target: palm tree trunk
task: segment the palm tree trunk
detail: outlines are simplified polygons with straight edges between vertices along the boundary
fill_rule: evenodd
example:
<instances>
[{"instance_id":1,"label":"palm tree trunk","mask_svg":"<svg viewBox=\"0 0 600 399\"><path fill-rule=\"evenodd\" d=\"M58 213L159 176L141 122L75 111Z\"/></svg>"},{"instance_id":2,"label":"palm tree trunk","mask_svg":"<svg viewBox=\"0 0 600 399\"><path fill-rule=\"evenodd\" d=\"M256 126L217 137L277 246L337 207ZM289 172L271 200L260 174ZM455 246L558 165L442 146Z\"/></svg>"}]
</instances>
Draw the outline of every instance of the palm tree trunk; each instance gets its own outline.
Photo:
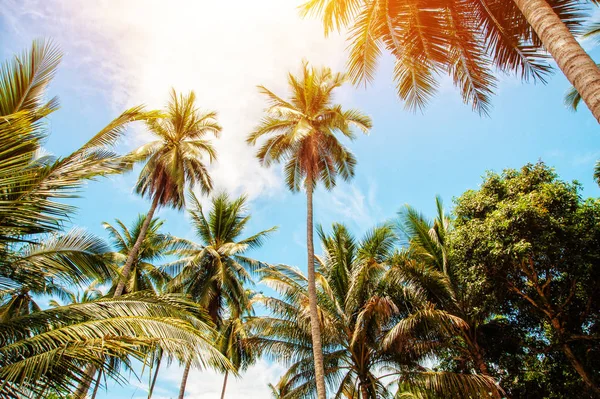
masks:
<instances>
[{"instance_id":1,"label":"palm tree trunk","mask_svg":"<svg viewBox=\"0 0 600 399\"><path fill-rule=\"evenodd\" d=\"M228 371L225 372L225 373L223 385L221 396L221 399L223 399L225 398L225 394L226 388L228 377Z\"/></svg>"},{"instance_id":2,"label":"palm tree trunk","mask_svg":"<svg viewBox=\"0 0 600 399\"><path fill-rule=\"evenodd\" d=\"M100 385L102 374L102 370L101 368L98 372L98 375L93 392L91 399L95 399Z\"/></svg>"},{"instance_id":3,"label":"palm tree trunk","mask_svg":"<svg viewBox=\"0 0 600 399\"><path fill-rule=\"evenodd\" d=\"M366 384L365 384L361 382L360 384L361 396L362 399L369 399L369 395L368 390Z\"/></svg>"},{"instance_id":4,"label":"palm tree trunk","mask_svg":"<svg viewBox=\"0 0 600 399\"><path fill-rule=\"evenodd\" d=\"M83 377L82 375L82 380L79 385L73 396L74 399L81 399L85 398L89 389L91 382L96 371L96 367L92 366L93 365L88 365L85 370Z\"/></svg>"},{"instance_id":5,"label":"palm tree trunk","mask_svg":"<svg viewBox=\"0 0 600 399\"><path fill-rule=\"evenodd\" d=\"M318 399L326 399L326 391L324 379L324 374L323 357L320 324L318 313L314 263L313 223L313 185L312 181L306 181L307 208L307 247L308 263L307 267L308 281L308 290L310 314L312 344L317 392Z\"/></svg>"},{"instance_id":6,"label":"palm tree trunk","mask_svg":"<svg viewBox=\"0 0 600 399\"><path fill-rule=\"evenodd\" d=\"M155 211L158 205L159 196L155 195L150 209L141 227L140 232L136 241L129 254L122 273L122 277L117 286L115 290L114 297L122 295L134 261L138 254L142 243L145 238L148 229L153 217Z\"/></svg>"},{"instance_id":7,"label":"palm tree trunk","mask_svg":"<svg viewBox=\"0 0 600 399\"><path fill-rule=\"evenodd\" d=\"M555 60L562 71L578 92L596 119L600 123L600 70L594 62L577 41L546 0L513 0L537 34L545 47Z\"/></svg>"},{"instance_id":8,"label":"palm tree trunk","mask_svg":"<svg viewBox=\"0 0 600 399\"><path fill-rule=\"evenodd\" d=\"M178 399L183 399L185 394L186 385L189 373L191 366L191 361L190 361L186 363L186 364L182 378L179 394Z\"/></svg>"},{"instance_id":9,"label":"palm tree trunk","mask_svg":"<svg viewBox=\"0 0 600 399\"><path fill-rule=\"evenodd\" d=\"M155 372L151 382L150 389L149 387L148 399L151 399L157 378L160 367L163 354L162 348L159 348L158 353L158 359Z\"/></svg>"}]
</instances>

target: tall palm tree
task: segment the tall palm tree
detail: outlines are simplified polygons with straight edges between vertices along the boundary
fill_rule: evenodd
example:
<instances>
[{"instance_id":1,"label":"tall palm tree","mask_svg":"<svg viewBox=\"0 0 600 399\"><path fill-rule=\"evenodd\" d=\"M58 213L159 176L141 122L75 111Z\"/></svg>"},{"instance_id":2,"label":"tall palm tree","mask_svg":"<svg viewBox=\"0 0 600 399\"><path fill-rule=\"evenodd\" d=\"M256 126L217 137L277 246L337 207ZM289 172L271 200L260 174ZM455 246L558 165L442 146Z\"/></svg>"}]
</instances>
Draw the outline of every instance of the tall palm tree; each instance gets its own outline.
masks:
<instances>
[{"instance_id":1,"label":"tall palm tree","mask_svg":"<svg viewBox=\"0 0 600 399\"><path fill-rule=\"evenodd\" d=\"M190 192L188 211L196 234L201 241L197 243L179 238L176 244L178 248L176 253L181 258L166 266L166 270L175 276L168 285L168 289L173 292L183 292L205 309L218 331L223 331L225 315L242 315L246 305L246 295L244 284L252 282L251 273L258 268L265 267L264 263L243 255L246 251L262 246L268 234L274 231L275 227L257 233L246 238L240 237L250 219L246 209L246 198L242 196L232 201L224 192L211 199L212 207L207 216L197 196ZM180 389L179 398L183 399L191 364L187 362Z\"/></svg>"},{"instance_id":2,"label":"tall palm tree","mask_svg":"<svg viewBox=\"0 0 600 399\"><path fill-rule=\"evenodd\" d=\"M565 96L564 101L566 106L575 111L576 111L581 101L581 96L575 87L571 87ZM600 36L600 21L596 21L586 28L585 33L581 36L584 38L594 38L597 40ZM594 179L599 186L600 184L600 161L596 161L594 169ZM598 63L597 66L600 66Z\"/></svg>"},{"instance_id":3,"label":"tall palm tree","mask_svg":"<svg viewBox=\"0 0 600 399\"><path fill-rule=\"evenodd\" d=\"M124 289L123 294L149 290L161 292L171 277L155 263L165 257L170 249L173 238L168 234L161 233L160 229L164 223L155 217L149 224L144 238L131 268L129 278ZM116 219L116 227L104 221L103 226L109 233L112 243L116 250L113 254L115 261L120 268L119 272L122 276L122 270L132 248L138 239L147 216L140 214L130 230L121 220ZM119 279L115 279L109 293L114 295Z\"/></svg>"},{"instance_id":4,"label":"tall palm tree","mask_svg":"<svg viewBox=\"0 0 600 399\"><path fill-rule=\"evenodd\" d=\"M436 352L435 331L429 331L431 325L452 326L461 324L454 317L431 307L419 297L419 291L389 283L390 262L394 257L395 234L390 226L385 225L374 228L358 243L343 225L334 225L331 236L319 230L325 254L318 258L319 314L322 331L326 377L335 398L371 399L389 397L390 393L384 381L386 377L398 376L414 390L424 387L432 391L446 389L448 393L461 389L466 395L490 391L494 383L485 377L463 374L423 372L419 362ZM287 266L275 266L262 271L262 281L276 290L281 298L263 298L263 303L273 316L254 320L255 325L267 338L265 350L293 363L284 377L284 387L280 387L286 398L308 398L315 394L315 369L310 354L310 326L307 308L307 280L299 271ZM404 331L405 341L389 350L384 347L384 340L389 330L403 320L406 327ZM438 387L433 389L429 386L436 379Z\"/></svg>"},{"instance_id":5,"label":"tall palm tree","mask_svg":"<svg viewBox=\"0 0 600 399\"><path fill-rule=\"evenodd\" d=\"M213 188L212 180L203 161L206 156L210 162L216 159L216 152L211 142L203 137L208 133L212 133L217 137L221 130L216 120L216 112L202 113L195 105L195 94L192 90L188 95L178 95L173 89L164 117L147 122L148 129L157 139L138 148L132 155L135 160L146 161L136 184L136 192L153 200L137 239L130 251L122 271L123 278L116 287L114 296L122 295L133 264L137 256L157 206L169 206L179 210L185 205L184 194L186 186L197 187L204 193L209 193Z\"/></svg>"},{"instance_id":6,"label":"tall palm tree","mask_svg":"<svg viewBox=\"0 0 600 399\"><path fill-rule=\"evenodd\" d=\"M577 31L583 16L580 0L467 0L463 1L449 0L308 0L304 6L303 14L314 13L322 15L326 33L349 25L350 55L348 62L349 72L355 83L366 83L373 79L377 61L384 48L395 57L394 79L400 96L410 109L423 108L438 87L438 74L448 73L461 93L464 101L480 113L488 114L490 105L490 98L495 86L494 69L514 73L524 80L543 80L551 66L545 61L544 48L549 52L565 75L580 93L596 119L600 121L600 70L574 38L572 31Z\"/></svg>"},{"instance_id":7,"label":"tall palm tree","mask_svg":"<svg viewBox=\"0 0 600 399\"><path fill-rule=\"evenodd\" d=\"M351 127L356 127L365 133L369 131L372 125L370 118L355 110L343 110L341 105L333 104L333 91L344 83L345 75L331 72L329 68L316 69L303 62L301 75L297 77L289 74L288 81L292 94L289 100L285 100L261 85L260 92L268 97L271 106L266 110L268 115L248 138L247 143L254 145L263 136L269 137L256 154L261 164L268 167L275 162L284 162L286 183L291 192L298 192L303 186L306 191L307 201L307 257L308 283L313 347L318 397L322 399L326 398L321 340L318 320L314 265L313 224L313 192L318 182L322 182L326 189L330 190L335 186L338 175L344 180L349 180L353 177L356 160L352 153L339 142L335 134L340 133L352 141L355 137Z\"/></svg>"},{"instance_id":8,"label":"tall palm tree","mask_svg":"<svg viewBox=\"0 0 600 399\"><path fill-rule=\"evenodd\" d=\"M576 111L581 101L581 96L575 87L571 87L565 96L564 101L566 106ZM597 40L600 36L600 22L598 21L592 23L586 28L581 36L583 39L593 38Z\"/></svg>"}]
</instances>

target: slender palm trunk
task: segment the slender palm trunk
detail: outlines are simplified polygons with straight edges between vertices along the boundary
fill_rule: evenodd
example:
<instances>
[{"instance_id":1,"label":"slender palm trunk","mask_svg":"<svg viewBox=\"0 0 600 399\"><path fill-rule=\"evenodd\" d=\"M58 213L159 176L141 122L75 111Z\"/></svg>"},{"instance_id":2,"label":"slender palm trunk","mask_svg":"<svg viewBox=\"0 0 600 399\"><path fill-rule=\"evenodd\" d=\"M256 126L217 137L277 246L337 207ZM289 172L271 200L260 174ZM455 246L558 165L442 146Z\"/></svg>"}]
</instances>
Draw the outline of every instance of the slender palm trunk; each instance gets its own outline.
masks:
<instances>
[{"instance_id":1,"label":"slender palm trunk","mask_svg":"<svg viewBox=\"0 0 600 399\"><path fill-rule=\"evenodd\" d=\"M153 217L155 211L158 205L159 196L155 195L150 209L143 223L136 241L129 254L122 273L122 277L117 286L115 290L114 297L122 295L134 261L138 254L142 243L145 238L148 229Z\"/></svg>"},{"instance_id":2,"label":"slender palm trunk","mask_svg":"<svg viewBox=\"0 0 600 399\"><path fill-rule=\"evenodd\" d=\"M308 281L308 291L310 314L312 344L316 383L318 399L326 399L326 391L324 379L324 371L322 346L319 317L318 314L314 264L313 222L313 183L308 180L306 184L307 204L307 247L308 263L307 267Z\"/></svg>"},{"instance_id":3,"label":"slender palm trunk","mask_svg":"<svg viewBox=\"0 0 600 399\"><path fill-rule=\"evenodd\" d=\"M578 92L596 119L600 123L600 70L594 62L577 41L546 0L513 0L537 34L545 47L555 60L562 71Z\"/></svg>"},{"instance_id":4,"label":"slender palm trunk","mask_svg":"<svg viewBox=\"0 0 600 399\"><path fill-rule=\"evenodd\" d=\"M89 389L91 382L96 371L96 367L90 365L86 367L82 380L79 385L73 396L74 399L81 399L85 398Z\"/></svg>"},{"instance_id":5,"label":"slender palm trunk","mask_svg":"<svg viewBox=\"0 0 600 399\"><path fill-rule=\"evenodd\" d=\"M190 361L186 363L186 364L182 378L179 394L178 399L182 399L184 398L187 381L189 373L191 366L191 361Z\"/></svg>"},{"instance_id":6,"label":"slender palm trunk","mask_svg":"<svg viewBox=\"0 0 600 399\"><path fill-rule=\"evenodd\" d=\"M95 385L91 399L95 399L100 385L102 374L102 369L98 371L98 377L97 377Z\"/></svg>"},{"instance_id":7,"label":"slender palm trunk","mask_svg":"<svg viewBox=\"0 0 600 399\"><path fill-rule=\"evenodd\" d=\"M225 373L223 385L221 396L221 399L223 399L225 398L225 394L226 388L228 377L228 371L225 372Z\"/></svg>"},{"instance_id":8,"label":"slender palm trunk","mask_svg":"<svg viewBox=\"0 0 600 399\"><path fill-rule=\"evenodd\" d=\"M161 363L163 354L162 348L158 348L158 359L155 371L149 388L148 399L151 399L157 378Z\"/></svg>"}]
</instances>

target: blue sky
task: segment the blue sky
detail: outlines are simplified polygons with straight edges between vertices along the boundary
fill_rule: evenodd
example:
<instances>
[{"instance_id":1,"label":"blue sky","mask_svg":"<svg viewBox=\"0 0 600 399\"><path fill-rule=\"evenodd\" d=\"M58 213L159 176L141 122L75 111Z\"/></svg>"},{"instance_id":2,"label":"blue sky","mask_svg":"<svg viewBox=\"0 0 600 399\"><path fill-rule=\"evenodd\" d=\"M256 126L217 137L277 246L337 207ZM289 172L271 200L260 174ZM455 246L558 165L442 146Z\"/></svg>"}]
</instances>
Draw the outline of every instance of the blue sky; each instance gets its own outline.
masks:
<instances>
[{"instance_id":1,"label":"blue sky","mask_svg":"<svg viewBox=\"0 0 600 399\"><path fill-rule=\"evenodd\" d=\"M280 230L253 256L270 262L296 265L305 270L305 201L302 194L293 195L284 189L279 168L264 171L253 158L253 151L242 140L259 120L264 105L254 87L261 83L285 95L285 73L298 67L302 58L340 70L345 60L343 39L336 35L326 40L317 21L301 20L294 9L297 2L257 1L251 9L245 2L236 3L232 11L212 3L176 1L169 8L159 1L121 3L109 0L83 4L68 0L5 0L0 15L0 55L4 59L27 47L34 37L52 37L65 50L64 62L51 88L51 94L60 96L62 108L50 117L48 151L63 155L76 148L126 108L140 103L159 108L165 101L169 87L197 91L201 108L218 110L224 130L219 142L220 162L211 169L220 189L236 195L248 192L253 219L248 228L248 234L277 225ZM577 114L566 109L561 101L569 83L557 70L546 85L523 84L512 78L501 75L490 118L480 117L464 105L449 81L444 79L440 91L423 114L406 112L398 99L391 78L392 60L383 58L374 83L364 90L348 86L339 92L338 100L346 107L356 107L373 117L374 130L349 145L359 161L355 179L328 192L319 188L315 201L315 221L328 227L333 221L344 222L359 236L374 225L393 218L405 203L431 214L435 195L440 194L450 208L452 199L468 189L477 188L486 170L499 171L542 160L554 167L564 180L578 180L584 185L583 196L598 196L600 190L592 179L593 163L600 158L600 137L597 123L584 106ZM118 218L129 224L139 212L146 212L150 204L131 192L136 173L91 183L77 202L80 210L72 222L106 238L101 222ZM263 361L230 386L228 397L266 398L266 381L274 382L284 368ZM187 397L201 399L217 396L222 378L210 372L195 372L191 376ZM175 235L194 238L184 214L162 209L158 215L166 220L165 229ZM109 393L100 393L99 398L144 398L145 375L140 385L131 377L132 387L109 386ZM156 398L176 397L180 369L173 367L162 373ZM130 130L119 149L128 150L148 139L141 125ZM598 50L591 53L600 60Z\"/></svg>"}]
</instances>

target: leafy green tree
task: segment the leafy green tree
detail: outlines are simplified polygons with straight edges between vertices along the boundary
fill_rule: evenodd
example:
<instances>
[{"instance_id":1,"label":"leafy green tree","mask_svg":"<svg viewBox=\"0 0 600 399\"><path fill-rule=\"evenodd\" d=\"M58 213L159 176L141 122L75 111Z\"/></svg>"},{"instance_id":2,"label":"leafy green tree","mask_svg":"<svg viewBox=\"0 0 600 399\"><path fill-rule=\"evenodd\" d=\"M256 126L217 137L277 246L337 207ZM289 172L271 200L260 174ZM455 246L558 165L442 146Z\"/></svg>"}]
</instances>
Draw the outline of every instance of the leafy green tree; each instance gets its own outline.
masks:
<instances>
[{"instance_id":1,"label":"leafy green tree","mask_svg":"<svg viewBox=\"0 0 600 399\"><path fill-rule=\"evenodd\" d=\"M570 82L574 84L596 119L600 121L600 70L573 36L572 31L577 31L583 16L581 1L574 0L415 0L405 1L383 0L308 0L303 9L304 14L314 13L322 16L326 33L348 27L350 44L349 73L355 84L373 81L377 61L384 49L395 57L394 77L399 95L410 108L423 108L438 88L438 75L445 73L451 77L461 93L464 101L481 113L488 114L491 96L496 84L494 69L515 74L524 80L543 80L551 68L545 59L545 49L549 52Z\"/></svg>"},{"instance_id":2,"label":"leafy green tree","mask_svg":"<svg viewBox=\"0 0 600 399\"><path fill-rule=\"evenodd\" d=\"M247 143L254 145L263 136L268 137L256 154L262 165L269 167L273 163L284 162L286 184L292 192L298 192L303 186L306 191L307 201L307 226L308 282L313 346L318 398L325 399L326 395L324 378L323 359L318 319L314 264L313 223L313 192L318 182L322 182L327 190L334 188L338 176L347 181L353 177L356 160L352 153L339 142L335 134L340 133L352 141L355 137L351 127L356 127L366 134L372 126L370 118L355 110L343 110L341 105L333 104L333 91L344 83L345 75L331 72L329 68L316 69L303 62L301 76L297 77L290 74L288 80L291 91L290 100L285 100L261 85L260 92L268 97L271 106L267 109L267 115L255 131L248 136Z\"/></svg>"},{"instance_id":3,"label":"leafy green tree","mask_svg":"<svg viewBox=\"0 0 600 399\"><path fill-rule=\"evenodd\" d=\"M600 201L596 199L582 200L579 195L580 185L561 181L553 170L541 163L525 165L521 170L507 169L502 174L488 173L480 189L467 191L457 200L455 209L456 219L451 241L454 254L468 272L485 276L490 283L487 288L495 291L512 317L530 322L530 334L537 336L544 350L533 355L565 360L564 366L570 365L583 383L580 391L586 390L592 395L599 395L598 380L600 368L598 321L600 303L596 294L600 278L597 271L600 254L598 250L600 242Z\"/></svg>"},{"instance_id":4,"label":"leafy green tree","mask_svg":"<svg viewBox=\"0 0 600 399\"><path fill-rule=\"evenodd\" d=\"M146 162L141 171L135 188L137 193L152 200L152 204L140 229L137 240L131 249L122 271L123 280L119 282L115 290L115 296L122 295L130 273L157 207L168 206L180 210L185 204L184 194L186 187L197 187L204 193L209 193L214 185L203 160L207 156L210 163L216 159L216 152L211 142L205 138L207 133L212 133L217 137L221 129L216 120L216 112L202 113L195 105L196 96L192 90L187 96L179 95L172 89L170 100L162 118L153 119L147 122L147 128L157 139L142 146L133 152L132 157L137 161Z\"/></svg>"},{"instance_id":5,"label":"leafy green tree","mask_svg":"<svg viewBox=\"0 0 600 399\"><path fill-rule=\"evenodd\" d=\"M252 282L251 273L259 268L264 267L264 263L246 256L245 251L261 247L268 235L276 229L275 227L257 233L245 238L240 238L250 218L246 208L246 198L242 196L232 200L224 192L211 199L212 208L206 216L202 205L194 194L190 193L188 211L194 230L201 242L197 243L188 240L180 239L176 242L178 259L165 267L174 276L167 288L173 292L183 292L205 309L218 331L223 332L225 315L241 315L246 306L246 294L244 284ZM187 363L185 368L180 389L179 398L183 398L191 364ZM235 327L234 321L229 327Z\"/></svg>"}]
</instances>

